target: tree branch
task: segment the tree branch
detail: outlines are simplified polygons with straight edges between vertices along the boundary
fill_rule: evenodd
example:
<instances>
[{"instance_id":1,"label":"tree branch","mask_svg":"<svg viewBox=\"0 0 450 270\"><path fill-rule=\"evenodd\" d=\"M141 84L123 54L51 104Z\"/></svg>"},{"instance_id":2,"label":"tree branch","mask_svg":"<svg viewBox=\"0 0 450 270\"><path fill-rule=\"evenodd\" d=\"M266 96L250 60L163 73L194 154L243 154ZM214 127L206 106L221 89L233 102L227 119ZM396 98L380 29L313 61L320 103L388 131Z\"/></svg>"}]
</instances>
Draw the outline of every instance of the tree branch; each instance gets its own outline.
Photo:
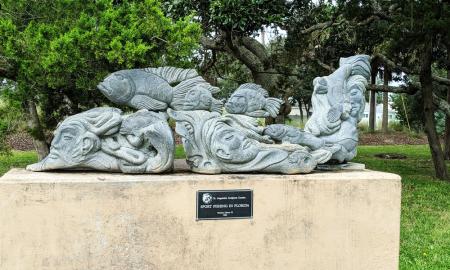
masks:
<instances>
[{"instance_id":1,"label":"tree branch","mask_svg":"<svg viewBox=\"0 0 450 270\"><path fill-rule=\"evenodd\" d=\"M265 47L255 39L253 38L247 37L243 37L242 40L242 44L249 50L254 54L263 62L267 61L269 55L268 55Z\"/></svg>"},{"instance_id":2,"label":"tree branch","mask_svg":"<svg viewBox=\"0 0 450 270\"><path fill-rule=\"evenodd\" d=\"M396 94L403 93L410 94L410 95L414 94L420 90L421 86L418 84L412 84L404 86L395 87L393 86L388 86L380 85L368 84L366 88L367 90L379 92L385 92L398 93Z\"/></svg>"},{"instance_id":3,"label":"tree branch","mask_svg":"<svg viewBox=\"0 0 450 270\"><path fill-rule=\"evenodd\" d=\"M318 65L327 70L330 72L334 72L335 71L335 67L334 69L331 65L329 65L316 58L314 58L314 59Z\"/></svg>"},{"instance_id":4,"label":"tree branch","mask_svg":"<svg viewBox=\"0 0 450 270\"><path fill-rule=\"evenodd\" d=\"M328 22L319 23L312 26L308 28L301 31L300 34L303 35L309 34L315 31L319 30L323 30L332 26L335 26L341 24L342 22L335 23L334 21L326 21Z\"/></svg>"},{"instance_id":5,"label":"tree branch","mask_svg":"<svg viewBox=\"0 0 450 270\"><path fill-rule=\"evenodd\" d=\"M201 45L207 49L219 51L225 51L225 47L223 44L222 40L215 40L205 37L201 37L200 40Z\"/></svg>"},{"instance_id":6,"label":"tree branch","mask_svg":"<svg viewBox=\"0 0 450 270\"><path fill-rule=\"evenodd\" d=\"M433 81L437 82L437 83L445 85L450 86L450 79L448 79L441 77L437 76L433 75L435 76L432 76Z\"/></svg>"},{"instance_id":7,"label":"tree branch","mask_svg":"<svg viewBox=\"0 0 450 270\"><path fill-rule=\"evenodd\" d=\"M379 53L376 53L372 56L371 61L372 62L377 62L381 63L387 67L391 70L396 71L401 71L407 74L418 74L418 71L414 71L402 66L398 65L384 55Z\"/></svg>"},{"instance_id":8,"label":"tree branch","mask_svg":"<svg viewBox=\"0 0 450 270\"><path fill-rule=\"evenodd\" d=\"M378 61L387 67L392 70L398 70L403 72L407 74L412 74L410 75L416 74L416 75L420 72L413 70L409 69L396 64L391 60L384 55L379 53L375 53L372 57L371 61L374 62ZM432 77L433 81L443 85L450 86L450 79L448 79L434 75Z\"/></svg>"},{"instance_id":9,"label":"tree branch","mask_svg":"<svg viewBox=\"0 0 450 270\"><path fill-rule=\"evenodd\" d=\"M212 54L211 59L207 60L205 58L205 62L199 67L199 69L201 72L203 74L209 71L214 66L217 61L216 51L214 50L212 50Z\"/></svg>"},{"instance_id":10,"label":"tree branch","mask_svg":"<svg viewBox=\"0 0 450 270\"><path fill-rule=\"evenodd\" d=\"M236 41L236 39L231 36L231 33L226 33L225 40L227 46L224 48L236 58L239 60L253 72L259 72L264 70L264 66L262 61L254 54L244 46L243 45L235 44L236 43L240 43Z\"/></svg>"}]
</instances>

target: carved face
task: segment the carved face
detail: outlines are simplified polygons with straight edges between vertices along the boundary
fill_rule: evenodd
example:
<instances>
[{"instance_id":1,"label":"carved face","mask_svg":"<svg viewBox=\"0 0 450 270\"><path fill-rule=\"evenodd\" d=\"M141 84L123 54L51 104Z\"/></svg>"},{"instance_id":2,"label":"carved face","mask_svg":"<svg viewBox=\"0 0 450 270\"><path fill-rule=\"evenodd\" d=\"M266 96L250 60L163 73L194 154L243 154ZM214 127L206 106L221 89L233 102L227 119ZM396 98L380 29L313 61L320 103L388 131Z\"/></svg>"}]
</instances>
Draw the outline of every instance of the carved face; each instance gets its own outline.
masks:
<instances>
[{"instance_id":1,"label":"carved face","mask_svg":"<svg viewBox=\"0 0 450 270\"><path fill-rule=\"evenodd\" d=\"M225 105L225 110L226 108L227 112L235 114L242 114L246 112L247 108L247 100L245 96L243 95L238 94L233 94Z\"/></svg>"},{"instance_id":2,"label":"carved face","mask_svg":"<svg viewBox=\"0 0 450 270\"><path fill-rule=\"evenodd\" d=\"M62 124L55 132L55 137L52 142L49 155L45 159L38 163L31 165L30 169L37 171L70 168L75 167L81 164L95 152L99 147L99 140L97 136L86 130L82 124L78 122L69 122L71 123Z\"/></svg>"},{"instance_id":3,"label":"carved face","mask_svg":"<svg viewBox=\"0 0 450 270\"><path fill-rule=\"evenodd\" d=\"M185 97L184 110L207 110L210 108L212 95L211 94L208 90L200 86L197 86L192 89L188 91Z\"/></svg>"},{"instance_id":4,"label":"carved face","mask_svg":"<svg viewBox=\"0 0 450 270\"><path fill-rule=\"evenodd\" d=\"M350 95L349 100L350 98L350 103L351 107L350 114L352 117L358 117L358 116L363 108L362 106L363 106L364 99L362 93L359 89L355 88L352 88L350 91Z\"/></svg>"},{"instance_id":5,"label":"carved face","mask_svg":"<svg viewBox=\"0 0 450 270\"><path fill-rule=\"evenodd\" d=\"M213 137L212 144L212 150L217 157L223 161L227 163L243 163L248 162L254 159L257 155L259 150L256 141L248 138L236 130L226 125L221 125L216 131Z\"/></svg>"},{"instance_id":6,"label":"carved face","mask_svg":"<svg viewBox=\"0 0 450 270\"><path fill-rule=\"evenodd\" d=\"M111 74L107 77L100 83L97 87L107 98L116 103L123 104L130 100L133 97L135 89L134 84L131 78L127 76L126 71L118 71Z\"/></svg>"}]
</instances>

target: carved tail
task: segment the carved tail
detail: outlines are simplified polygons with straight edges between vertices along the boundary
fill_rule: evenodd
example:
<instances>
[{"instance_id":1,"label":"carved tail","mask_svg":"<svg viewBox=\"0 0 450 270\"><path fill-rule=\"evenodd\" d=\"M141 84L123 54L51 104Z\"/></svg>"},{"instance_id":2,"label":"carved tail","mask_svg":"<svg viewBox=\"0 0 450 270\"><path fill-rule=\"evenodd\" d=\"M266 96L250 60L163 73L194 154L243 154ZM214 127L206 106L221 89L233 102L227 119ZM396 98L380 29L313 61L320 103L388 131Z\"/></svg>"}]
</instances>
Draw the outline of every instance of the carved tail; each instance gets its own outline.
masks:
<instances>
[{"instance_id":1,"label":"carved tail","mask_svg":"<svg viewBox=\"0 0 450 270\"><path fill-rule=\"evenodd\" d=\"M155 157L149 159L147 162L146 172L154 173L158 173L163 172L169 170L173 168L175 147L175 143L173 133L169 125L165 122L156 122L150 126L147 130L145 135L149 140L152 146L156 149L157 153Z\"/></svg>"},{"instance_id":2,"label":"carved tail","mask_svg":"<svg viewBox=\"0 0 450 270\"><path fill-rule=\"evenodd\" d=\"M271 117L275 118L278 114L280 109L281 104L282 104L285 102L281 100L276 98L268 97L270 98L266 98L265 110L269 113Z\"/></svg>"}]
</instances>

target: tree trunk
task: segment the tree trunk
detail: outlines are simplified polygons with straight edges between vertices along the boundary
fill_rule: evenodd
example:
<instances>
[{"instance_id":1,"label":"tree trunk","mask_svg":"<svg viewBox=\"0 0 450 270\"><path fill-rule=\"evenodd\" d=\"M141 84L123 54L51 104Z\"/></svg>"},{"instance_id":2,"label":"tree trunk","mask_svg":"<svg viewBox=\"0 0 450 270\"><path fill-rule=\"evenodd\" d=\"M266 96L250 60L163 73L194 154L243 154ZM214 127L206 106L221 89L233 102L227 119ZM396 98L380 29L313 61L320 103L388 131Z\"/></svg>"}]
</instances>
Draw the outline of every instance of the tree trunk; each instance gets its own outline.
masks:
<instances>
[{"instance_id":1,"label":"tree trunk","mask_svg":"<svg viewBox=\"0 0 450 270\"><path fill-rule=\"evenodd\" d=\"M388 131L388 105L389 107L388 100L388 92L384 92L383 95L383 105L382 124L382 131L385 133L389 132ZM384 77L383 86L386 87L388 86L389 78L389 72L387 68L385 66L384 70L383 79Z\"/></svg>"},{"instance_id":2,"label":"tree trunk","mask_svg":"<svg viewBox=\"0 0 450 270\"><path fill-rule=\"evenodd\" d=\"M444 139L445 147L444 153L445 159L450 160L450 117L446 116L446 122L445 135ZM447 64L446 62L447 68L447 79L450 79L450 42L447 46ZM450 86L448 86L447 89L447 102L449 102L450 104Z\"/></svg>"},{"instance_id":3,"label":"tree trunk","mask_svg":"<svg viewBox=\"0 0 450 270\"><path fill-rule=\"evenodd\" d=\"M307 120L309 119L310 115L311 101L307 102L309 103L305 103L306 116Z\"/></svg>"},{"instance_id":4,"label":"tree trunk","mask_svg":"<svg viewBox=\"0 0 450 270\"><path fill-rule=\"evenodd\" d=\"M444 154L441 147L438 135L437 136L434 114L433 94L432 77L431 69L432 59L432 46L431 39L425 42L425 46L421 61L420 79L423 99L423 105L425 125L425 130L427 135L436 177L440 179L444 179L448 180L448 173L444 158Z\"/></svg>"},{"instance_id":5,"label":"tree trunk","mask_svg":"<svg viewBox=\"0 0 450 270\"><path fill-rule=\"evenodd\" d=\"M369 116L369 130L370 132L374 132L375 131L376 115L376 91L370 91L370 96L369 103L370 101ZM374 85L376 84L376 77L377 73L376 72L372 72L371 77L371 84Z\"/></svg>"},{"instance_id":6,"label":"tree trunk","mask_svg":"<svg viewBox=\"0 0 450 270\"><path fill-rule=\"evenodd\" d=\"M303 124L304 122L303 118L304 116L302 105L302 100L300 99L297 100L299 109L301 123Z\"/></svg>"},{"instance_id":7,"label":"tree trunk","mask_svg":"<svg viewBox=\"0 0 450 270\"><path fill-rule=\"evenodd\" d=\"M33 142L38 155L38 159L41 160L46 157L49 153L49 148L46 142L44 133L40 122L35 103L29 99L27 102L29 117L28 125L30 134L33 138Z\"/></svg>"}]
</instances>

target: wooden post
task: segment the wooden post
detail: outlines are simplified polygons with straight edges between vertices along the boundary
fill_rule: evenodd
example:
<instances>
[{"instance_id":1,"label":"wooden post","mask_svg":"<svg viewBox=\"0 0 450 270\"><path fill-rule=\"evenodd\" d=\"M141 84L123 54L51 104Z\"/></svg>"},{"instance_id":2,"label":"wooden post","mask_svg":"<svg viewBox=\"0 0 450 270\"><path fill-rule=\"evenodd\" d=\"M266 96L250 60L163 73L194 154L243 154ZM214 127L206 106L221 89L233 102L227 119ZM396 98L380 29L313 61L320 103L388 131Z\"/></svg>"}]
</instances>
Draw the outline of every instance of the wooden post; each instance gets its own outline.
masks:
<instances>
[{"instance_id":1,"label":"wooden post","mask_svg":"<svg viewBox=\"0 0 450 270\"><path fill-rule=\"evenodd\" d=\"M376 111L376 92L374 91L370 91L369 106L369 130L370 132L374 132L375 131ZM377 72L376 71L371 73L371 84L373 84L373 86L376 82L376 76Z\"/></svg>"},{"instance_id":2,"label":"wooden post","mask_svg":"<svg viewBox=\"0 0 450 270\"><path fill-rule=\"evenodd\" d=\"M383 95L383 105L382 124L382 130L385 134L386 133L388 132L388 106L389 108L388 99L388 92L384 92ZM383 86L387 88L388 87L390 71L385 67L384 69L383 76L384 80L383 81Z\"/></svg>"}]
</instances>

